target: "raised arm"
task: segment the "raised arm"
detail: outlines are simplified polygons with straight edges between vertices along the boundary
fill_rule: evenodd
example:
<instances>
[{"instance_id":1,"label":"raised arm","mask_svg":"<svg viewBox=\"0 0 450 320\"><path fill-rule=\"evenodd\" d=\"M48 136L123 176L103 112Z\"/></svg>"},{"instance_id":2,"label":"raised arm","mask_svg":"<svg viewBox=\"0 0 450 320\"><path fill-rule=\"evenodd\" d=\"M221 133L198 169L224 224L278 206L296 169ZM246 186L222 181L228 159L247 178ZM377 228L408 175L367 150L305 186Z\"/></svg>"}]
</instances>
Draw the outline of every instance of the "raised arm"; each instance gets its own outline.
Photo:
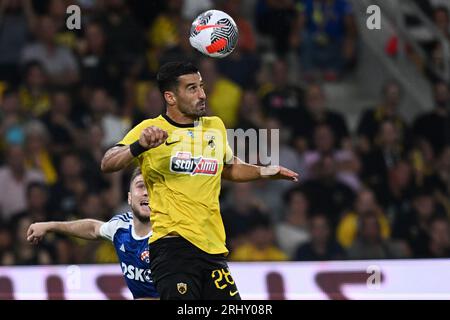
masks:
<instances>
[{"instance_id":1,"label":"raised arm","mask_svg":"<svg viewBox=\"0 0 450 320\"><path fill-rule=\"evenodd\" d=\"M111 147L105 154L101 163L101 170L106 173L118 171L128 166L132 161L136 157L142 153L152 148L156 148L166 140L168 136L167 132L155 126L151 126L142 130L140 134L139 139L129 145Z\"/></svg>"},{"instance_id":2,"label":"raised arm","mask_svg":"<svg viewBox=\"0 0 450 320\"><path fill-rule=\"evenodd\" d=\"M106 173L115 172L120 170L126 167L131 163L134 158L133 154L131 152L131 145L129 146L115 146L107 150L101 161L101 170Z\"/></svg>"},{"instance_id":3,"label":"raised arm","mask_svg":"<svg viewBox=\"0 0 450 320\"><path fill-rule=\"evenodd\" d=\"M84 239L91 240L99 239L101 237L100 232L100 228L104 222L98 220L90 219L83 219L79 220L64 222L55 222L57 221L34 223L30 225L27 231L27 240L31 243L35 244L39 243L48 232L52 232L64 234Z\"/></svg>"},{"instance_id":4,"label":"raised arm","mask_svg":"<svg viewBox=\"0 0 450 320\"><path fill-rule=\"evenodd\" d=\"M276 179L282 179L294 181L298 181L298 174L288 169L281 166L270 166L266 167L248 164L234 156L232 162L228 164L225 164L222 173L222 178L236 182L244 182L256 180L265 178Z\"/></svg>"}]
</instances>

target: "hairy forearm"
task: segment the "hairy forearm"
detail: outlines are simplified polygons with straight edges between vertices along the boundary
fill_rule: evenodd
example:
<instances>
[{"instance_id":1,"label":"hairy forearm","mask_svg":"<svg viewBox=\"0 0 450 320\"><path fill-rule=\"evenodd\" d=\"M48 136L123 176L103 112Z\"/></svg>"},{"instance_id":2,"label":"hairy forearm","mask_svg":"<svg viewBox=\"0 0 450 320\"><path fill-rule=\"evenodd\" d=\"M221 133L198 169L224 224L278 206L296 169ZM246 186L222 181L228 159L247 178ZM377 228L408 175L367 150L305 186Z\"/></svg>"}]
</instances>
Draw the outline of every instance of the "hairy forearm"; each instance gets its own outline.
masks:
<instances>
[{"instance_id":1,"label":"hairy forearm","mask_svg":"<svg viewBox=\"0 0 450 320\"><path fill-rule=\"evenodd\" d=\"M100 238L100 227L103 222L97 220L91 219L83 219L81 220L72 221L64 222L49 222L49 226L48 230L54 232L76 237L89 240L94 240Z\"/></svg>"},{"instance_id":2,"label":"hairy forearm","mask_svg":"<svg viewBox=\"0 0 450 320\"><path fill-rule=\"evenodd\" d=\"M134 158L130 151L130 146L115 146L117 147L110 148L105 154L102 160L101 165L101 170L106 173L118 171L128 166Z\"/></svg>"},{"instance_id":3,"label":"hairy forearm","mask_svg":"<svg viewBox=\"0 0 450 320\"><path fill-rule=\"evenodd\" d=\"M222 172L222 178L232 181L237 182L246 182L256 180L261 178L261 167L254 165L249 164L242 161L239 158L235 157L232 163L224 165L224 168Z\"/></svg>"}]
</instances>

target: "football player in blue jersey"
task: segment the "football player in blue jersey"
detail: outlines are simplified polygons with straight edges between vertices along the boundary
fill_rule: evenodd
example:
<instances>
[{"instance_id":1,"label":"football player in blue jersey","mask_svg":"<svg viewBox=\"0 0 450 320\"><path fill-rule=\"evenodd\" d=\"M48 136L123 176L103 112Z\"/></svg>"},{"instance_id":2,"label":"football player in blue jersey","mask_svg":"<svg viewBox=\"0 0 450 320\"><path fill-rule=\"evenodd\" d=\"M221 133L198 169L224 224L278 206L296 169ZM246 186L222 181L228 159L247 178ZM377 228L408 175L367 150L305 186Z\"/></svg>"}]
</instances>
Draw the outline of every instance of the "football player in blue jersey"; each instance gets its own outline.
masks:
<instances>
[{"instance_id":1,"label":"football player in blue jersey","mask_svg":"<svg viewBox=\"0 0 450 320\"><path fill-rule=\"evenodd\" d=\"M128 203L131 207L132 211L117 215L112 218L108 222L104 222L92 219L85 219L63 222L54 221L34 223L29 226L27 233L27 240L36 245L49 232L55 232L90 240L105 238L113 242L116 252L118 256L126 283L132 294L135 299L155 299L159 297L155 287L151 278L148 245L148 240L151 234L150 213L148 194L140 169L136 168L131 178L130 189L128 193Z\"/></svg>"}]
</instances>

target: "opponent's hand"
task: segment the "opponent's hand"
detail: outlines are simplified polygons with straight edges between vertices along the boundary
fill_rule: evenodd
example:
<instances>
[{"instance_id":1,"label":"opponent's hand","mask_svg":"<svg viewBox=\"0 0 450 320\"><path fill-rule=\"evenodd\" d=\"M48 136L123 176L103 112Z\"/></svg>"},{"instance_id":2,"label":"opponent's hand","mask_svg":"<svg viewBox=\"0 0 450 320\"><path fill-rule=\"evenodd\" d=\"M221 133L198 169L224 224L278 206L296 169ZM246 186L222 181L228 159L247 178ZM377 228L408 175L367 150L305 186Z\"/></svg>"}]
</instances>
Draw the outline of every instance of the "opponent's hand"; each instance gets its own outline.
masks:
<instances>
[{"instance_id":1,"label":"opponent's hand","mask_svg":"<svg viewBox=\"0 0 450 320\"><path fill-rule=\"evenodd\" d=\"M168 134L167 131L161 129L155 126L151 126L146 128L141 132L139 139L139 144L143 147L147 149L158 147L160 145L168 138Z\"/></svg>"},{"instance_id":2,"label":"opponent's hand","mask_svg":"<svg viewBox=\"0 0 450 320\"><path fill-rule=\"evenodd\" d=\"M27 231L27 241L35 245L39 243L48 231L48 224L46 223L34 223L29 226L29 227Z\"/></svg>"},{"instance_id":3,"label":"opponent's hand","mask_svg":"<svg viewBox=\"0 0 450 320\"><path fill-rule=\"evenodd\" d=\"M266 167L261 167L260 172L262 178L279 179L290 180L296 182L298 181L298 173L288 169L281 166L268 166Z\"/></svg>"}]
</instances>

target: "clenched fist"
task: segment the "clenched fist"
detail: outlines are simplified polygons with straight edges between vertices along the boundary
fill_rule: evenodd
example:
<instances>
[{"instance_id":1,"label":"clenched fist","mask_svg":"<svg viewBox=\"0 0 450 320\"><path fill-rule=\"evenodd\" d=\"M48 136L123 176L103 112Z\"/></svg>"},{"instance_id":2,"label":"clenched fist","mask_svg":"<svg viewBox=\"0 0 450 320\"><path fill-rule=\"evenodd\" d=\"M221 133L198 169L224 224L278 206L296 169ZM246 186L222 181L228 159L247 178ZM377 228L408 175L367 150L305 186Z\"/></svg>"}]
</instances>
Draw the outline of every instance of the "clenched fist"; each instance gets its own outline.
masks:
<instances>
[{"instance_id":1,"label":"clenched fist","mask_svg":"<svg viewBox=\"0 0 450 320\"><path fill-rule=\"evenodd\" d=\"M142 147L147 149L154 148L162 144L168 138L168 134L167 131L161 129L155 126L151 126L146 128L141 132L139 139L139 143Z\"/></svg>"},{"instance_id":2,"label":"clenched fist","mask_svg":"<svg viewBox=\"0 0 450 320\"><path fill-rule=\"evenodd\" d=\"M49 229L49 223L34 223L29 226L29 227L27 231L27 241L33 244L35 244L39 243L48 231Z\"/></svg>"}]
</instances>

